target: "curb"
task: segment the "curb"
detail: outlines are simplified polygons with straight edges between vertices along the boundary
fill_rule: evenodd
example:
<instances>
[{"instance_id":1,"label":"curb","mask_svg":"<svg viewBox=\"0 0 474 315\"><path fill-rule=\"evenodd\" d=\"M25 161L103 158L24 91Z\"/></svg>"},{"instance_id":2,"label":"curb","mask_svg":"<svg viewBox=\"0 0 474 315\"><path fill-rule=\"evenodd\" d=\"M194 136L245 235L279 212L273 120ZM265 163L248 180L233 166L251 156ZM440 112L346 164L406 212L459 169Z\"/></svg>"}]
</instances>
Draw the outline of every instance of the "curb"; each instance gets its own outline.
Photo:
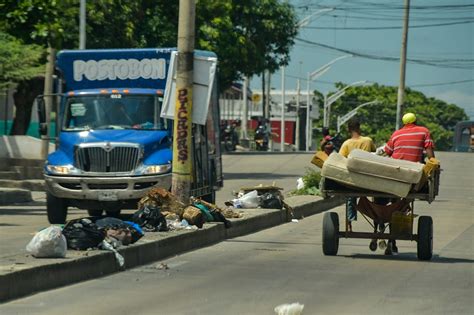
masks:
<instances>
[{"instance_id":1,"label":"curb","mask_svg":"<svg viewBox=\"0 0 474 315\"><path fill-rule=\"evenodd\" d=\"M125 260L125 269L129 269L188 251L212 245L227 239L253 233L291 221L291 216L286 210L272 209L256 209L246 213L249 217L242 219L231 219L232 227L226 230L222 223L215 223L205 224L202 229L192 231L186 230L173 235L162 236L156 235L159 239L146 242L139 242L119 250ZM111 274L120 271L112 252L97 251L85 252L68 251L66 259L54 259L34 260L39 265L0 275L0 302L16 299L30 294L55 288ZM292 209L293 217L302 217L320 213L343 203L341 198L333 198L324 200L313 196L313 201L305 202L292 202L291 198L285 199Z\"/></svg>"},{"instance_id":2,"label":"curb","mask_svg":"<svg viewBox=\"0 0 474 315\"><path fill-rule=\"evenodd\" d=\"M33 200L32 198L31 191L23 189L11 188L0 188L0 206L3 205L7 205L17 203L31 202Z\"/></svg>"}]
</instances>

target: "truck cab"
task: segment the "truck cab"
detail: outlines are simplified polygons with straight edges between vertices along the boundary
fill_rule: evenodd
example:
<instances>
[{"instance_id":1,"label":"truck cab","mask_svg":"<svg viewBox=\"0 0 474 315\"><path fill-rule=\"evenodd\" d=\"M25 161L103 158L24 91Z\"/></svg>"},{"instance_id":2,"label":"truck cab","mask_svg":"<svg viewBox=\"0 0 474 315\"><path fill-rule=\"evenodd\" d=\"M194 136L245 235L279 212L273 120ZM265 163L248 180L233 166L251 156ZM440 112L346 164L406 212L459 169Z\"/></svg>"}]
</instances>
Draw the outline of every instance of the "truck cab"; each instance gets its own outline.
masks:
<instances>
[{"instance_id":1,"label":"truck cab","mask_svg":"<svg viewBox=\"0 0 474 315\"><path fill-rule=\"evenodd\" d=\"M175 49L118 49L114 50L86 50L62 51L58 54L56 66L59 77L58 83L60 91L56 108L57 139L55 152L49 154L44 167L44 175L47 193L47 212L50 223L65 223L69 206L87 210L90 215L101 215L105 210L108 215L118 214L122 209L136 209L138 200L152 187L171 188L173 120L165 112L164 99L168 100L167 108L172 107L173 57ZM193 123L193 172L192 195L213 202L216 190L222 186L222 168L219 141L219 117L216 84L208 84L207 97L198 97L201 103L194 108L206 108L208 114L200 124ZM199 51L194 54L214 63L216 59L212 53ZM212 80L216 78L203 71L207 67L199 67L195 76ZM39 99L40 121L45 112L44 97Z\"/></svg>"}]
</instances>

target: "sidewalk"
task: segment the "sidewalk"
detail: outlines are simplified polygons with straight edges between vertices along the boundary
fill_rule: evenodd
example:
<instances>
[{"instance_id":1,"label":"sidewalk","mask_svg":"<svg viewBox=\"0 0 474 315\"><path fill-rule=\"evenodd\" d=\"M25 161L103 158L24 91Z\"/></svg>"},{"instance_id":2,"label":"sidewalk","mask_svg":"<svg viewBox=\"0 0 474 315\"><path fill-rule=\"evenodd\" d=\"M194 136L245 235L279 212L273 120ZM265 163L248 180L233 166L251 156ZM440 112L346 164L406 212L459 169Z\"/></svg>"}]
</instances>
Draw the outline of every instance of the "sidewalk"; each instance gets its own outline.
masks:
<instances>
[{"instance_id":1,"label":"sidewalk","mask_svg":"<svg viewBox=\"0 0 474 315\"><path fill-rule=\"evenodd\" d=\"M237 237L288 222L294 218L298 219L325 211L342 203L342 199L334 199L324 200L320 197L310 196L296 196L285 199L293 211L293 217L286 210L268 209L245 209L243 219L231 219L233 226L227 230L222 223L209 223L204 225L203 229L148 233L136 243L123 248L119 252L125 257L125 269L131 268L202 247L211 245L229 238ZM23 228L30 231L19 239L2 239L0 259L0 302L21 297L30 294L110 274L120 270L113 253L99 250L89 251L68 251L66 258L62 259L36 259L26 254L25 248L26 244L31 238L31 227ZM41 194L34 194L33 199L44 209L44 200ZM84 216L84 212L72 213L71 218ZM16 205L9 208L19 207Z\"/></svg>"}]
</instances>

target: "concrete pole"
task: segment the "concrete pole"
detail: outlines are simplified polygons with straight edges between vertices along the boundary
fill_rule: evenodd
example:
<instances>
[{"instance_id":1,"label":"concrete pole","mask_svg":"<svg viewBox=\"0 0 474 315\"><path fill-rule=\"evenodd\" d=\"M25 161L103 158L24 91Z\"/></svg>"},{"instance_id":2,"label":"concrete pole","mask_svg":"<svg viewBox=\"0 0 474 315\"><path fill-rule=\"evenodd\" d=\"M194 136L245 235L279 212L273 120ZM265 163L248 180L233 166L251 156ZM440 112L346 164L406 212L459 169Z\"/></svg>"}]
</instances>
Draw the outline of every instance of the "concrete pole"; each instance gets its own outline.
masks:
<instances>
[{"instance_id":1,"label":"concrete pole","mask_svg":"<svg viewBox=\"0 0 474 315\"><path fill-rule=\"evenodd\" d=\"M323 127L327 127L327 94L324 94L323 111Z\"/></svg>"},{"instance_id":2,"label":"concrete pole","mask_svg":"<svg viewBox=\"0 0 474 315\"><path fill-rule=\"evenodd\" d=\"M310 142L309 144L310 138L310 134L311 130L310 123L310 116L309 118L310 110L310 74L308 71L307 78L307 95L306 104L307 102L306 109L306 151L309 151L310 147Z\"/></svg>"},{"instance_id":3,"label":"concrete pole","mask_svg":"<svg viewBox=\"0 0 474 315\"><path fill-rule=\"evenodd\" d=\"M180 0L179 5L178 44L178 56L176 91L176 104L174 120L173 155L172 192L179 200L185 204L189 204L192 176L192 146L191 142L192 138L192 111L193 89L193 73L195 30L195 0Z\"/></svg>"},{"instance_id":4,"label":"concrete pole","mask_svg":"<svg viewBox=\"0 0 474 315\"><path fill-rule=\"evenodd\" d=\"M241 134L241 139L249 140L248 139L248 92L247 94L248 88L248 77L246 76L244 77L243 88L243 102L242 113Z\"/></svg>"},{"instance_id":5,"label":"concrete pole","mask_svg":"<svg viewBox=\"0 0 474 315\"><path fill-rule=\"evenodd\" d=\"M85 49L86 47L86 0L80 0L80 8L79 29L79 49Z\"/></svg>"},{"instance_id":6,"label":"concrete pole","mask_svg":"<svg viewBox=\"0 0 474 315\"><path fill-rule=\"evenodd\" d=\"M299 116L300 108L300 81L298 78L297 82L297 86L296 105L296 117L295 136L295 142L296 150L299 151L300 149L300 114Z\"/></svg>"},{"instance_id":7,"label":"concrete pole","mask_svg":"<svg viewBox=\"0 0 474 315\"><path fill-rule=\"evenodd\" d=\"M266 92L267 98L266 96L265 112L264 117L270 120L270 102L271 84L271 74L269 70L267 73L267 81Z\"/></svg>"},{"instance_id":8,"label":"concrete pole","mask_svg":"<svg viewBox=\"0 0 474 315\"><path fill-rule=\"evenodd\" d=\"M396 130L400 129L401 123L401 118L403 110L404 100L405 87L406 65L407 44L408 36L409 14L410 0L405 0L405 7L404 24L402 42L400 64L400 82L398 90L397 105Z\"/></svg>"},{"instance_id":9,"label":"concrete pole","mask_svg":"<svg viewBox=\"0 0 474 315\"><path fill-rule=\"evenodd\" d=\"M281 70L282 81L281 86L282 89L281 94L282 101L281 118L281 138L280 136L281 142L281 152L285 152L285 67L283 66L282 65Z\"/></svg>"},{"instance_id":10,"label":"concrete pole","mask_svg":"<svg viewBox=\"0 0 474 315\"><path fill-rule=\"evenodd\" d=\"M47 50L48 54L46 68L45 73L44 92L45 111L46 135L41 136L42 141L41 150L41 157L46 160L49 153L49 143L50 125L50 121L52 105L53 95L52 97L53 87L53 77L55 62L55 49L49 45ZM57 125L56 128L60 128Z\"/></svg>"}]
</instances>

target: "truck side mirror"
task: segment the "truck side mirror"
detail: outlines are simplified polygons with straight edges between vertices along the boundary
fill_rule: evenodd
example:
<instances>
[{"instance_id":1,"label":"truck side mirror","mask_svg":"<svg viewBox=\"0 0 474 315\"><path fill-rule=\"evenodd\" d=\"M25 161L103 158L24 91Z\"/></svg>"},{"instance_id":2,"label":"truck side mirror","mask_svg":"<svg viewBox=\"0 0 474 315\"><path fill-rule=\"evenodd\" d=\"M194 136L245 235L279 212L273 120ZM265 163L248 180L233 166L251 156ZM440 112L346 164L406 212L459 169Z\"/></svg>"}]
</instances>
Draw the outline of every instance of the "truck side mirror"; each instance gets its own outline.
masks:
<instances>
[{"instance_id":1,"label":"truck side mirror","mask_svg":"<svg viewBox=\"0 0 474 315\"><path fill-rule=\"evenodd\" d=\"M48 131L47 130L46 113L46 109L43 95L40 95L36 97L37 110L38 114L39 126L39 134L42 135L47 135Z\"/></svg>"}]
</instances>

